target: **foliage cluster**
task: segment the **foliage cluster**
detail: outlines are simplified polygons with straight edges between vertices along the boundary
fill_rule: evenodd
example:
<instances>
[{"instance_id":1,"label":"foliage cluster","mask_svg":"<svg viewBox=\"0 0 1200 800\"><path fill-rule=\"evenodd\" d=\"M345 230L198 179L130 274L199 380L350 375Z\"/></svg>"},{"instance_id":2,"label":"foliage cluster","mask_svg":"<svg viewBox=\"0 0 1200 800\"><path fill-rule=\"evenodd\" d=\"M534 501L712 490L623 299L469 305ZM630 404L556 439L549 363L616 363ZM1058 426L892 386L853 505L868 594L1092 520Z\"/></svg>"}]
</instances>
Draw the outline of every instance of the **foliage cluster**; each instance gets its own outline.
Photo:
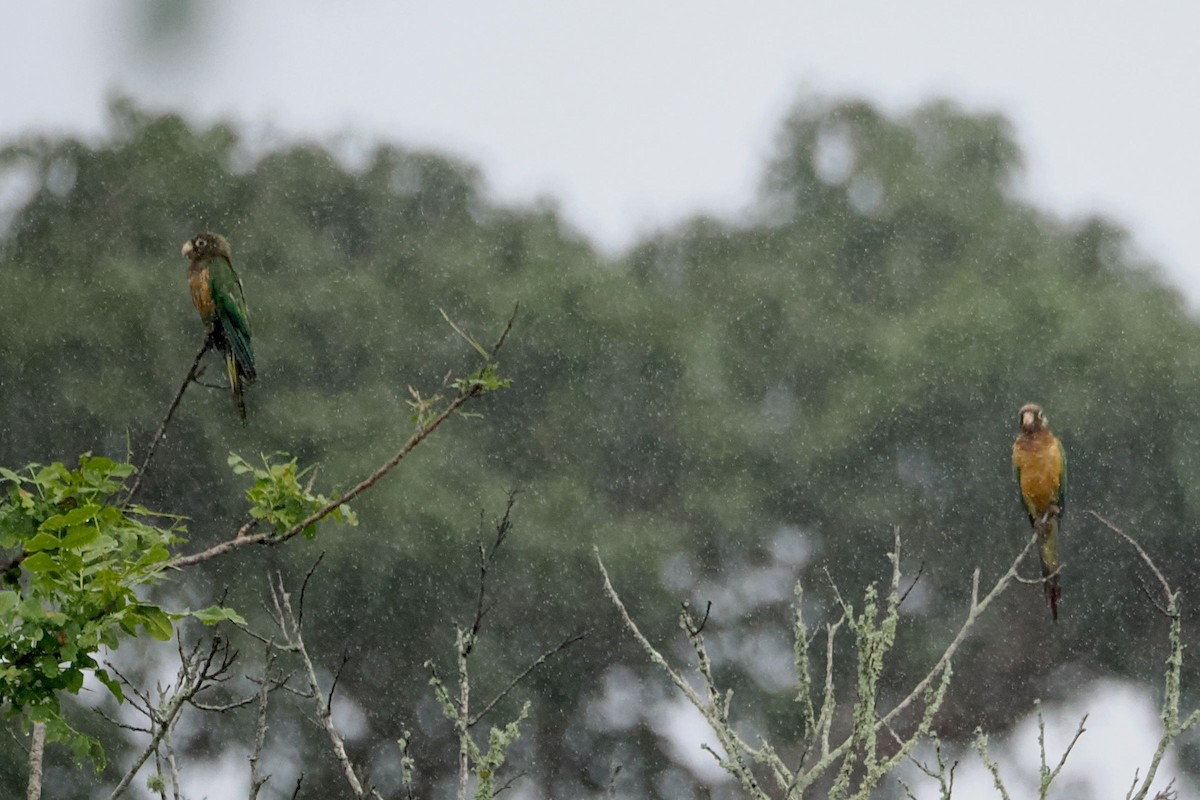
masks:
<instances>
[{"instance_id":1,"label":"foliage cluster","mask_svg":"<svg viewBox=\"0 0 1200 800\"><path fill-rule=\"evenodd\" d=\"M420 792L455 774L453 725L421 711L425 686L396 683L439 649L451 592L466 572L474 509L515 485L525 492L520 565L491 622L497 676L509 673L602 606L589 547L597 542L652 639L670 636L674 600L715 601L707 630L715 677L737 691L776 743L800 736L783 697L794 694L791 586L825 564L842 587L873 580L868 553L880 552L898 524L924 579L898 620L894 657L879 676L881 696L910 685L952 624L944 610L962 605L962 580L977 565L995 574L1027 533L1007 468L1016 408L1029 399L1043 403L1072 460L1072 508L1118 509L1123 523L1157 551L1177 554L1163 569L1177 586L1194 583L1200 542L1188 534L1200 521L1200 331L1181 301L1109 220L1057 220L1019 199L1020 153L1005 120L936 103L892 117L863 102L805 102L783 124L757 203L738 220L697 217L607 258L567 227L552 206L498 207L474 169L450 158L383 145L351 158L315 144L290 143L253 156L229 125L205 127L116 104L110 134L98 142L48 136L9 144L0 161L8 185L24 190L0 242L6 285L0 337L0 463L51 463L88 450L115 458L148 435L200 334L183 283L177 244L201 228L226 232L246 288L261 368L245 430L230 418L224 394L190 393L146 481L142 502L183 515L197 549L228 538L245 518L240 479L266 480L254 504L272 530L321 499L286 510L270 494L282 484L308 492L295 464L230 475L227 454L290 452L332 486L387 457L399 419L427 423L440 395L499 386L496 374L446 380L440 369L461 353L460 335L433 336L439 309L471 325L502 319L521 301L521 330L504 363L520 389L495 396L484 422L464 421L402 468L403 480L354 500L360 526L321 541L337 581L311 590L313 651L350 650L341 690L362 703L369 730L355 759L371 765L386 757L367 742L395 739L410 724ZM1158 675L1153 638L1127 557L1070 510L1064 524L1064 621L1051 633L1037 592L1009 591L954 673L962 688L943 702L942 732L951 739L1004 727L1056 682L1079 683L1100 670L1137 678ZM645 797L694 783L653 723L664 707L653 678L608 690L644 663L610 619L574 653L571 666L549 665L534 683L533 709L513 752L545 795L578 796L605 791L614 759L622 763L622 791ZM236 557L190 570L177 591L256 609L263 562ZM808 580L802 613L816 629L842 617L841 604L819 581ZM299 542L261 558L284 569L311 559ZM336 792L338 772L329 764L312 772L313 791ZM22 753L0 752L0 776L23 774ZM218 733L196 744L216 756ZM843 689L858 680L849 670L834 677Z\"/></svg>"},{"instance_id":2,"label":"foliage cluster","mask_svg":"<svg viewBox=\"0 0 1200 800\"><path fill-rule=\"evenodd\" d=\"M0 501L0 548L18 554L7 566L0 604L0 702L9 716L27 712L25 719L46 723L52 740L70 742L79 760L86 756L102 768L105 756L97 740L75 732L59 712L59 693L78 694L89 673L123 701L121 685L97 659L101 647L116 651L122 640L143 634L160 641L170 640L174 631L173 620L191 614L208 624L240 616L218 605L195 612L170 612L143 597L145 588L158 582L169 565L171 551L184 529L180 518L155 513L142 506L123 507L114 500L135 468L130 465L88 454L80 457L78 469L70 469L60 462L28 466L23 474L0 467L7 497Z\"/></svg>"}]
</instances>

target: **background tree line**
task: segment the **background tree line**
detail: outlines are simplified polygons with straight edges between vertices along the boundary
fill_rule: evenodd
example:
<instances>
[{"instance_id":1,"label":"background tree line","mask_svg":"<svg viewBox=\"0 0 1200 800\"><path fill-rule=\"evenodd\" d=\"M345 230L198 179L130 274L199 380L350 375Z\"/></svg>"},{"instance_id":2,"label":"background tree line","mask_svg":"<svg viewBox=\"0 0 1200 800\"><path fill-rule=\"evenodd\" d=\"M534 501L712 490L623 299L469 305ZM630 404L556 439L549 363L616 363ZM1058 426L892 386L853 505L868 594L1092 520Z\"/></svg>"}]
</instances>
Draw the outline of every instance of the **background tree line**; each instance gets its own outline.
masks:
<instances>
[{"instance_id":1,"label":"background tree line","mask_svg":"<svg viewBox=\"0 0 1200 800\"><path fill-rule=\"evenodd\" d=\"M0 250L0 464L73 459L84 451L120 458L147 440L201 335L186 293L179 243L202 228L226 233L246 287L261 370L242 429L221 392L190 392L144 483L143 503L187 516L188 539L199 547L229 537L244 513L244 483L226 467L227 455L287 452L316 467L321 486L342 489L389 454L408 427L408 387L436 387L462 356L462 340L442 323L438 308L478 332L500 326L518 301L522 309L502 360L514 387L479 406L483 419L457 419L385 484L356 503L360 527L207 563L161 588L196 607L221 600L255 620L269 570L302 577L320 551L327 555L307 590L308 647L334 665L346 653L338 692L362 711L363 733L347 738L352 758L384 774L402 730L411 729L419 795L444 791L456 768L454 730L432 705L425 659L452 673L451 622L470 618L480 515L519 488L514 532L483 638L479 692L492 695L549 644L589 627L590 635L540 668L523 688L533 707L509 758L546 797L603 795L619 762L618 789L630 796L668 795L699 780L680 766L653 718L668 690L607 605L591 552L596 544L648 636L686 648L673 621L679 600L714 604L706 630L716 673L776 744L800 736L792 707L791 585L804 579L806 612L817 626L839 614L820 570L848 588L878 579L897 525L922 579L900 615L899 648L882 679L881 696L910 688L957 626L972 568L999 575L1028 536L1008 464L1018 406L1041 401L1069 453L1063 619L1052 627L1036 586L1008 592L966 645L937 725L941 736L962 741L979 725L997 732L1032 708L1104 673L1157 681L1164 652L1162 631L1139 589L1138 563L1078 510L1092 507L1136 533L1177 587L1195 586L1200 476L1200 332L1179 296L1105 219L1057 220L1017 198L1021 156L1005 120L934 103L893 118L862 102L802 102L783 123L757 205L738 220L698 217L607 258L547 207L497 207L468 163L386 144L353 159L316 144L290 143L253 155L230 126L202 128L117 103L104 141L45 136L8 143L2 157L10 198ZM306 763L306 792L338 794L342 776L297 708L274 728L289 742L267 756ZM209 719L185 741L191 759L245 751L237 716ZM84 797L106 781L51 753L47 777L51 797ZM17 785L27 766L18 740L0 746L0 782ZM151 679L164 648L151 644L128 668ZM132 744L108 731L111 771ZM1185 619L1184 642L1195 642L1196 624ZM81 710L80 726L107 730Z\"/></svg>"}]
</instances>

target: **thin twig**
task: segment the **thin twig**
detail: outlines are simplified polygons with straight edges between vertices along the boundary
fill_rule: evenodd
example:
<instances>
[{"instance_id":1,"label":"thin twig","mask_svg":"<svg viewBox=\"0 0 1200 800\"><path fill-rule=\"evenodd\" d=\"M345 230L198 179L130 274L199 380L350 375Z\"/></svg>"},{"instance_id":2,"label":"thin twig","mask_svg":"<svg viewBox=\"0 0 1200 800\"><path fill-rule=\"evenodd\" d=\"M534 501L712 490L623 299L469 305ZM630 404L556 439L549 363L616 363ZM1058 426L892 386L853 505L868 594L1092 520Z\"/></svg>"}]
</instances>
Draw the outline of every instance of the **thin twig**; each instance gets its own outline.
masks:
<instances>
[{"instance_id":1,"label":"thin twig","mask_svg":"<svg viewBox=\"0 0 1200 800\"><path fill-rule=\"evenodd\" d=\"M688 635L692 637L699 636L705 628L710 616L712 605L712 601L707 601L705 613L701 621L693 626L691 622L690 607L685 600L682 604L682 612L686 615L689 620L687 631Z\"/></svg>"},{"instance_id":2,"label":"thin twig","mask_svg":"<svg viewBox=\"0 0 1200 800\"><path fill-rule=\"evenodd\" d=\"M514 305L514 308L506 324L504 329L491 351L491 358L494 359L506 340L512 328L519 310L519 302Z\"/></svg>"},{"instance_id":3,"label":"thin twig","mask_svg":"<svg viewBox=\"0 0 1200 800\"><path fill-rule=\"evenodd\" d=\"M467 723L468 728L473 727L484 717L516 686L534 670L554 655L564 650L571 645L587 637L588 631L573 635L555 647L545 652L529 665L518 675L479 712L472 717Z\"/></svg>"},{"instance_id":4,"label":"thin twig","mask_svg":"<svg viewBox=\"0 0 1200 800\"><path fill-rule=\"evenodd\" d=\"M313 701L316 706L318 719L326 733L343 774L355 797L362 798L370 794L364 787L348 756L343 738L333 723L331 705L327 703L318 681L313 663L305 645L300 627L298 614L293 610L290 595L286 590L281 575L276 575L276 582L270 584L273 599L280 612L280 617L284 624L282 631L290 647L301 656Z\"/></svg>"},{"instance_id":5,"label":"thin twig","mask_svg":"<svg viewBox=\"0 0 1200 800\"><path fill-rule=\"evenodd\" d=\"M150 444L140 467L138 468L134 482L126 494L121 505L128 506L141 487L143 478L158 445L165 436L167 427L174 413L178 407L187 388L197 377L197 371L203 357L212 346L212 338L206 335L201 347L197 353L184 379L171 402Z\"/></svg>"},{"instance_id":6,"label":"thin twig","mask_svg":"<svg viewBox=\"0 0 1200 800\"><path fill-rule=\"evenodd\" d=\"M331 682L327 697L326 705L332 709L332 704L337 685L345 666L350 660L348 649L343 651L341 663L335 673Z\"/></svg>"},{"instance_id":7,"label":"thin twig","mask_svg":"<svg viewBox=\"0 0 1200 800\"><path fill-rule=\"evenodd\" d=\"M669 665L665 658L643 633L629 613L611 581L597 547L593 547L593 552L604 583L605 593L617 610L625 626L631 633L654 664L665 672L679 691L684 694L692 705L705 716L724 751L732 757L737 753L759 754L730 726L722 723L720 709L703 698L683 676ZM735 760L721 763L737 777L746 791L757 800L767 800L768 796L759 785L752 773L743 769L739 761Z\"/></svg>"},{"instance_id":8,"label":"thin twig","mask_svg":"<svg viewBox=\"0 0 1200 800\"><path fill-rule=\"evenodd\" d=\"M236 655L220 637L214 637L207 655L202 662L195 656L196 650L189 656L184 656L178 675L175 695L161 707L150 711L150 719L156 723L154 734L149 743L109 796L109 800L113 800L123 794L150 755L155 754L164 737L168 735L183 708L200 691L223 677Z\"/></svg>"},{"instance_id":9,"label":"thin twig","mask_svg":"<svg viewBox=\"0 0 1200 800\"><path fill-rule=\"evenodd\" d=\"M298 627L302 626L303 620L304 603L305 595L309 581L324 558L326 551L322 551L307 572L301 586L298 603L297 622Z\"/></svg>"},{"instance_id":10,"label":"thin twig","mask_svg":"<svg viewBox=\"0 0 1200 800\"><path fill-rule=\"evenodd\" d=\"M897 605L902 605L909 595L916 587L923 573L925 565L923 560L919 565L918 569L909 586L900 597Z\"/></svg>"},{"instance_id":11,"label":"thin twig","mask_svg":"<svg viewBox=\"0 0 1200 800\"><path fill-rule=\"evenodd\" d=\"M1162 588L1169 608L1173 603L1175 596L1169 584L1155 563L1137 541L1122 530L1093 510L1088 509L1085 513L1089 514L1129 543L1136 551L1142 560L1157 578Z\"/></svg>"},{"instance_id":12,"label":"thin twig","mask_svg":"<svg viewBox=\"0 0 1200 800\"><path fill-rule=\"evenodd\" d=\"M1049 784L1060 774L1068 758L1076 744L1086 730L1085 726L1089 715L1085 714L1081 720L1071 741L1064 751L1056 767L1050 772L1044 785L1048 788Z\"/></svg>"},{"instance_id":13,"label":"thin twig","mask_svg":"<svg viewBox=\"0 0 1200 800\"><path fill-rule=\"evenodd\" d=\"M1017 568L1036 541L1036 537L1031 537L1006 571L982 600L977 600L979 575L977 569L973 575L972 604L967 616L955 637L929 672L913 689L908 696L901 701L886 715L881 719L883 723L891 722L920 696L946 666L966 637L978 616L1006 589L1009 583L1016 575Z\"/></svg>"},{"instance_id":14,"label":"thin twig","mask_svg":"<svg viewBox=\"0 0 1200 800\"><path fill-rule=\"evenodd\" d=\"M490 607L485 605L487 572L495 560L496 555L513 527L511 512L515 503L517 490L513 489L508 494L505 510L500 520L495 523L496 536L490 550L485 547L482 542L478 544L479 556L479 576L476 609L474 618L465 642L467 655L472 650L481 628L482 622Z\"/></svg>"}]
</instances>

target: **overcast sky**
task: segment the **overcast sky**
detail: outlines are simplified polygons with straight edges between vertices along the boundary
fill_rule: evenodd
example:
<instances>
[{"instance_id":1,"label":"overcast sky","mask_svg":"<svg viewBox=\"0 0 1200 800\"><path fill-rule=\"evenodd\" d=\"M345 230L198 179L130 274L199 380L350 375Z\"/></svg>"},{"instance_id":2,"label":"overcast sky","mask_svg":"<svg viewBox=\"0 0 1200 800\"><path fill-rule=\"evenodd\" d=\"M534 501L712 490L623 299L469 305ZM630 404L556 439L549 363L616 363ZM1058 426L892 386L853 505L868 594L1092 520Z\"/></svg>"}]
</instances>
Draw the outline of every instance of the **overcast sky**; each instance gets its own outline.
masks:
<instances>
[{"instance_id":1,"label":"overcast sky","mask_svg":"<svg viewBox=\"0 0 1200 800\"><path fill-rule=\"evenodd\" d=\"M1099 210L1133 230L1137 244L1200 304L1200 263L1193 253L1197 224L1200 69L1195 55L1200 5L1150 1L1137 4L1037 0L986 4L941 0L905 2L736 2L611 0L601 3L520 1L497 3L199 3L181 20L130 0L27 3L9 9L0 64L0 134L49 127L95 133L103 128L106 98L118 90L152 106L187 110L194 119L232 118L259 135L366 135L457 153L481 166L493 196L504 201L553 196L571 222L611 251L697 210L736 213L751 201L778 124L788 107L803 95L862 95L890 109L905 110L931 97L951 97L970 109L1000 110L1011 118L1027 158L1026 194L1046 208L1069 217ZM155 19L170 33L155 46L145 44Z\"/></svg>"}]
</instances>

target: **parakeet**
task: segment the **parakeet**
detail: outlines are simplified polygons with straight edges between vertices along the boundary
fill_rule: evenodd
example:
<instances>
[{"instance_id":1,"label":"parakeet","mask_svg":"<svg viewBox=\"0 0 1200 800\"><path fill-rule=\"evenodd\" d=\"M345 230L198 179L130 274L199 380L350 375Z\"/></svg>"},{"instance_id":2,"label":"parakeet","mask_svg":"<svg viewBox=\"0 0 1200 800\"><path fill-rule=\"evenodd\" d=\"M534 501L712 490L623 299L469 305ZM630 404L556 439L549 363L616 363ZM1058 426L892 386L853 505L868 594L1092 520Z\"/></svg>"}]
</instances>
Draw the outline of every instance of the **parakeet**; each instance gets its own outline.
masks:
<instances>
[{"instance_id":1,"label":"parakeet","mask_svg":"<svg viewBox=\"0 0 1200 800\"><path fill-rule=\"evenodd\" d=\"M191 297L209 334L211 343L224 356L234 402L240 418L245 422L246 412L242 388L254 381L256 376L247 309L240 280L232 266L229 245L223 236L213 233L201 233L182 245L182 255L189 260L188 274Z\"/></svg>"},{"instance_id":2,"label":"parakeet","mask_svg":"<svg viewBox=\"0 0 1200 800\"><path fill-rule=\"evenodd\" d=\"M1061 594L1060 576L1055 574L1060 567L1056 547L1060 520L1065 506L1066 488L1066 464L1064 451L1060 442L1047 427L1045 414L1039 405L1031 403L1023 406L1019 413L1019 433L1014 443L1012 456L1014 473L1018 484L1022 503L1039 538L1039 551L1041 559L1044 591L1052 612L1053 619L1057 622L1057 609Z\"/></svg>"}]
</instances>

